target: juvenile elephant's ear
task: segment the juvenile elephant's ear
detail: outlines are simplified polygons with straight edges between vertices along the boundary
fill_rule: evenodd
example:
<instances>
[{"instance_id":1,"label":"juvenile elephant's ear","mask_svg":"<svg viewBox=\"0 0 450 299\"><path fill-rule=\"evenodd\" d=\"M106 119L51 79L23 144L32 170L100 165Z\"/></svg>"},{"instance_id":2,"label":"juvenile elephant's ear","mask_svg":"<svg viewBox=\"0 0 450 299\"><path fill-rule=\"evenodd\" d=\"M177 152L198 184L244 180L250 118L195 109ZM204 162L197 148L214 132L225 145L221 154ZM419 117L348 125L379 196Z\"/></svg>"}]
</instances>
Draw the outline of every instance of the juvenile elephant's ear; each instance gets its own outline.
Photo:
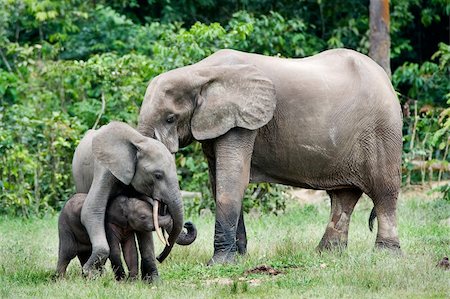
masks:
<instances>
[{"instance_id":1,"label":"juvenile elephant's ear","mask_svg":"<svg viewBox=\"0 0 450 299\"><path fill-rule=\"evenodd\" d=\"M130 184L134 176L135 172L137 157L136 158L139 143L144 142L146 138L126 123L118 122L112 122L100 128L92 140L92 149L94 156L100 164L106 168L119 180L126 185Z\"/></svg>"},{"instance_id":2,"label":"juvenile elephant's ear","mask_svg":"<svg viewBox=\"0 0 450 299\"><path fill-rule=\"evenodd\" d=\"M199 70L194 77L193 75L194 80L203 84L199 89L200 90L197 101L197 106L194 111L191 123L191 128L194 138L198 140L212 139L222 135L234 127L239 127L254 130L263 126L272 119L276 104L275 88L271 80L259 71L255 66L249 65L226 65L224 66L213 66Z\"/></svg>"}]
</instances>

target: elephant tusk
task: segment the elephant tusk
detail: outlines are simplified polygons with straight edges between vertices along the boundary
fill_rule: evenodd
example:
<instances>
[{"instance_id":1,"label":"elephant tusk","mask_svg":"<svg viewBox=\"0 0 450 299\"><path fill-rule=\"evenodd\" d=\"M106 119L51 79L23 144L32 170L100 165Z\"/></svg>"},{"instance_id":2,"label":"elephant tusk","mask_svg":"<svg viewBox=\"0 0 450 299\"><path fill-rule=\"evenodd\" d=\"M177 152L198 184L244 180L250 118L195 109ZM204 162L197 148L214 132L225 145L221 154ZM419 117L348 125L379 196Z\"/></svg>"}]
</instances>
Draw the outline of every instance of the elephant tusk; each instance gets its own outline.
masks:
<instances>
[{"instance_id":1,"label":"elephant tusk","mask_svg":"<svg viewBox=\"0 0 450 299\"><path fill-rule=\"evenodd\" d=\"M167 232L164 230L163 233L164 238L167 244L169 245L168 236Z\"/></svg>"},{"instance_id":2,"label":"elephant tusk","mask_svg":"<svg viewBox=\"0 0 450 299\"><path fill-rule=\"evenodd\" d=\"M162 142L162 139L160 134L157 129L154 130L155 138L155 139L161 142Z\"/></svg>"},{"instance_id":3,"label":"elephant tusk","mask_svg":"<svg viewBox=\"0 0 450 299\"><path fill-rule=\"evenodd\" d=\"M161 229L159 226L158 213L159 206L159 202L158 200L154 200L153 211L153 221L156 233L157 233L158 237L163 244L163 245L168 246L169 246L169 244L164 238L162 234Z\"/></svg>"}]
</instances>

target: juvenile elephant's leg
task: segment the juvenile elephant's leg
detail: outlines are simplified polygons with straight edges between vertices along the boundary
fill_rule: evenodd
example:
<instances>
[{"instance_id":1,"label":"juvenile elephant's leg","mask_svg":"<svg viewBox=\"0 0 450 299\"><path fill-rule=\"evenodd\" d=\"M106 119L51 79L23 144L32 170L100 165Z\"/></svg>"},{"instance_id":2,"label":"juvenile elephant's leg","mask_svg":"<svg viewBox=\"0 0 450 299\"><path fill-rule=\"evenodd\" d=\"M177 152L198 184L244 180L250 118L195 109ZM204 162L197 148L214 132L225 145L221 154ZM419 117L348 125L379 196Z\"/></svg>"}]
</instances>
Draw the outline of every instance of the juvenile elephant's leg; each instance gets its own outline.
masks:
<instances>
[{"instance_id":1,"label":"juvenile elephant's leg","mask_svg":"<svg viewBox=\"0 0 450 299\"><path fill-rule=\"evenodd\" d=\"M341 249L346 248L348 239L348 232L351 215L356 204L363 192L358 189L343 189L330 191L328 193L331 199L331 208L330 219L325 232L319 244L318 249L320 250Z\"/></svg>"},{"instance_id":2,"label":"juvenile elephant's leg","mask_svg":"<svg viewBox=\"0 0 450 299\"><path fill-rule=\"evenodd\" d=\"M237 251L236 240L236 236L239 219L241 213L242 201L245 189L249 182L250 164L256 132L238 128L232 130L217 140L215 144L216 172L216 215L214 245L214 254L208 264L233 262Z\"/></svg>"},{"instance_id":3,"label":"juvenile elephant's leg","mask_svg":"<svg viewBox=\"0 0 450 299\"><path fill-rule=\"evenodd\" d=\"M391 249L396 251L400 251L400 245L398 233L397 222L397 217L396 213L398 192L394 192L396 193L384 195L382 194L371 195L374 202L374 207L376 212L378 225L377 237L376 239L375 246L379 248L386 248Z\"/></svg>"},{"instance_id":4,"label":"juvenile elephant's leg","mask_svg":"<svg viewBox=\"0 0 450 299\"><path fill-rule=\"evenodd\" d=\"M56 273L58 277L64 277L66 272L66 270L70 262L75 256L76 255L71 256L65 255L63 256L59 256L57 264L57 268Z\"/></svg>"},{"instance_id":5,"label":"juvenile elephant's leg","mask_svg":"<svg viewBox=\"0 0 450 299\"><path fill-rule=\"evenodd\" d=\"M151 282L158 280L159 276L156 264L156 260L154 250L154 246L152 232L135 232L139 243L139 249L141 257L141 271L142 279Z\"/></svg>"},{"instance_id":6,"label":"juvenile elephant's leg","mask_svg":"<svg viewBox=\"0 0 450 299\"><path fill-rule=\"evenodd\" d=\"M62 234L60 231L59 249L57 266L56 273L58 277L64 277L67 267L72 259L75 258L76 254L76 248L77 248L76 244L73 240L73 239L66 235L67 236L62 236Z\"/></svg>"},{"instance_id":7,"label":"juvenile elephant's leg","mask_svg":"<svg viewBox=\"0 0 450 299\"><path fill-rule=\"evenodd\" d=\"M83 267L83 273L88 276L92 276L98 267L104 264L109 255L109 247L106 236L104 223L106 206L109 198L114 192L114 186L117 186L117 179L108 171L101 166L96 164L94 172L95 173L93 182L82 208L81 215L81 222L85 227L89 235L89 238L92 244L92 252L90 257Z\"/></svg>"},{"instance_id":8,"label":"juvenile elephant's leg","mask_svg":"<svg viewBox=\"0 0 450 299\"><path fill-rule=\"evenodd\" d=\"M241 210L238 224L236 236L236 240L237 250L239 254L243 255L247 253L247 238L245 225L243 211L243 207L241 204Z\"/></svg>"}]
</instances>

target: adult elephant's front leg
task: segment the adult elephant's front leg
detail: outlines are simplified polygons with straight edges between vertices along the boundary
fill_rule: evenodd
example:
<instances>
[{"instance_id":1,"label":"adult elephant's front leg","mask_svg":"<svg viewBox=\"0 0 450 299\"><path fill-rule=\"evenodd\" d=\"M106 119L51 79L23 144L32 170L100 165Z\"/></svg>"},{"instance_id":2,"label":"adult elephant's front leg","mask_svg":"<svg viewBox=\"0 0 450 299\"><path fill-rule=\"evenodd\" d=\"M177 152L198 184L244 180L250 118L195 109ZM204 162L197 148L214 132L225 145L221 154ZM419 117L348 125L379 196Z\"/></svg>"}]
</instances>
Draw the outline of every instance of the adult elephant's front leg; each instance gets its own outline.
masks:
<instances>
[{"instance_id":1,"label":"adult elephant's front leg","mask_svg":"<svg viewBox=\"0 0 450 299\"><path fill-rule=\"evenodd\" d=\"M208 162L209 178L211 186L211 190L215 203L216 201L216 160L214 152L214 144L211 142L205 142L202 147L204 153L206 157ZM243 212L243 206L241 203L241 210L237 228L236 235L236 240L237 252L242 255L246 254L247 250L247 238Z\"/></svg>"},{"instance_id":2,"label":"adult elephant's front leg","mask_svg":"<svg viewBox=\"0 0 450 299\"><path fill-rule=\"evenodd\" d=\"M214 254L208 264L234 262L235 256L237 251L236 236L242 204L244 192L249 182L250 169L251 159L256 132L240 128L236 128L231 130L225 135L217 139L214 145L215 158L216 190L216 215L214 245Z\"/></svg>"},{"instance_id":3,"label":"adult elephant's front leg","mask_svg":"<svg viewBox=\"0 0 450 299\"><path fill-rule=\"evenodd\" d=\"M101 268L110 254L110 249L107 241L104 222L107 203L109 198L117 191L118 181L110 172L99 165L95 165L94 178L90 189L82 208L81 215L81 221L88 233L92 246L92 254L83 266L83 273L87 276L91 276L95 274L96 269Z\"/></svg>"}]
</instances>

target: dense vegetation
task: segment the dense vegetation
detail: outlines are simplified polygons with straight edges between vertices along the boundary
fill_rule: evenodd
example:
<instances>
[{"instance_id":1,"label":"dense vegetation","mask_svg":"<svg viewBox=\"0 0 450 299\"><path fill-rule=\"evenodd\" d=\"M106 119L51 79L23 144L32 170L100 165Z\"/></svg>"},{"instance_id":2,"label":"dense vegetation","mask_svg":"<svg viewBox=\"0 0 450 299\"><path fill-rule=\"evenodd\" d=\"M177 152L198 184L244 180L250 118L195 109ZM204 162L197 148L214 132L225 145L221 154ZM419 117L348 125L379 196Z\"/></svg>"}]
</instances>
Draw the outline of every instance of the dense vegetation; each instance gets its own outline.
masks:
<instances>
[{"instance_id":1,"label":"dense vegetation","mask_svg":"<svg viewBox=\"0 0 450 299\"><path fill-rule=\"evenodd\" d=\"M368 1L289 1L228 1L225 5L214 0L184 1L112 1L0 0L0 212L29 216L57 210L74 190L71 175L71 157L77 142L88 128L96 128L112 120L120 120L135 124L147 82L158 73L198 61L222 47L285 57L305 57L329 48L346 47L368 54ZM404 109L404 153L405 183L444 179L447 174L442 170L432 172L431 164L440 163L444 168L448 166L450 119L450 48L448 38L450 6L446 0L392 0L391 4L392 80ZM207 179L207 167L198 144L193 144L176 155L182 189L202 192L202 199L196 198L186 203L189 212L194 213L212 206ZM284 210L283 187L263 184L250 186L245 203L246 210L255 207L266 212ZM416 160L425 161L420 171L413 171Z\"/></svg>"}]
</instances>

